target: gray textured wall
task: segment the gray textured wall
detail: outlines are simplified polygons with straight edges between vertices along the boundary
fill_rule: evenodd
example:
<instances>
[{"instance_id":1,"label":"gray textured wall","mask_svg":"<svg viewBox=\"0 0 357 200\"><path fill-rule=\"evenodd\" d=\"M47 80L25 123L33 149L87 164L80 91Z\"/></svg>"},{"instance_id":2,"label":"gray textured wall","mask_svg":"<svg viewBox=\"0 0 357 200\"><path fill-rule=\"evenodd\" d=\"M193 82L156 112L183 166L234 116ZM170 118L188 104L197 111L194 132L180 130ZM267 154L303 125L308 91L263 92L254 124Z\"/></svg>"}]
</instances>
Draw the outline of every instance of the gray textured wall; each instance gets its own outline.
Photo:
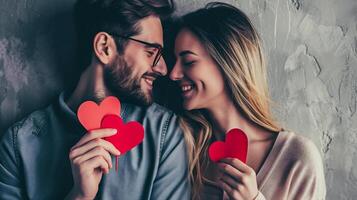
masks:
<instances>
[{"instance_id":1,"label":"gray textured wall","mask_svg":"<svg viewBox=\"0 0 357 200\"><path fill-rule=\"evenodd\" d=\"M313 140L321 151L325 166L328 199L333 200L357 198L357 133L357 116L356 112L357 96L357 0L241 0L239 1L226 1L239 7L249 15L262 36L269 63L269 79L272 96L276 103L275 112L277 117L288 128ZM0 129L3 130L16 120L24 116L28 113L45 105L61 90L68 81L73 63L73 29L70 13L74 0L0 0ZM177 0L178 14L182 14L205 5L209 0Z\"/></svg>"},{"instance_id":2,"label":"gray textured wall","mask_svg":"<svg viewBox=\"0 0 357 200\"><path fill-rule=\"evenodd\" d=\"M0 111L0 130L3 130L12 123L35 109L45 106L63 87L68 78L68 73L72 66L74 44L73 46L73 27L71 19L71 12L74 0L8 0L0 0Z\"/></svg>"}]
</instances>

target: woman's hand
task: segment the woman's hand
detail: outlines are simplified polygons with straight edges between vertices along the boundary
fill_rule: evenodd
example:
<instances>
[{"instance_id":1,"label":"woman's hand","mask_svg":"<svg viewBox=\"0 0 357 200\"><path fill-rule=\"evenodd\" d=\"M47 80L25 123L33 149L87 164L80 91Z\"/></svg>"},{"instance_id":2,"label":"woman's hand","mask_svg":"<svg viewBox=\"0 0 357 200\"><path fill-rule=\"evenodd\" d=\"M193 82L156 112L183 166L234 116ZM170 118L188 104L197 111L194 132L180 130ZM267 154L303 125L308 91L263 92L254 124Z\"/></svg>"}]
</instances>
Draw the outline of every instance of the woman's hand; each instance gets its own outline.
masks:
<instances>
[{"instance_id":1,"label":"woman's hand","mask_svg":"<svg viewBox=\"0 0 357 200\"><path fill-rule=\"evenodd\" d=\"M238 159L232 158L222 159L219 164L218 162L218 167L221 173L220 178L218 182L219 186L226 192L231 199L238 200L251 200L255 199L258 194L258 190L255 171L250 167Z\"/></svg>"}]
</instances>

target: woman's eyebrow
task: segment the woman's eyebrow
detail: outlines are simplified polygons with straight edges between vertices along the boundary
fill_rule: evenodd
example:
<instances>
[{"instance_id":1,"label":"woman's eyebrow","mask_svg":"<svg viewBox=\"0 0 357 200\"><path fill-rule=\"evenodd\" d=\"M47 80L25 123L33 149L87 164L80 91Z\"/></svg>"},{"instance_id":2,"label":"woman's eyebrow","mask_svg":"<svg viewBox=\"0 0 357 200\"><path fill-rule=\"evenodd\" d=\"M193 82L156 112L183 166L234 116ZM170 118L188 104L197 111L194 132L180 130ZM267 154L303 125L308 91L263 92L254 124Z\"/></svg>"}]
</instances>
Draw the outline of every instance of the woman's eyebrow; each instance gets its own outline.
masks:
<instances>
[{"instance_id":1,"label":"woman's eyebrow","mask_svg":"<svg viewBox=\"0 0 357 200\"><path fill-rule=\"evenodd\" d=\"M193 52L188 50L184 50L186 51L181 51L179 54L180 57L182 57L188 54L192 54L197 56L198 55Z\"/></svg>"}]
</instances>

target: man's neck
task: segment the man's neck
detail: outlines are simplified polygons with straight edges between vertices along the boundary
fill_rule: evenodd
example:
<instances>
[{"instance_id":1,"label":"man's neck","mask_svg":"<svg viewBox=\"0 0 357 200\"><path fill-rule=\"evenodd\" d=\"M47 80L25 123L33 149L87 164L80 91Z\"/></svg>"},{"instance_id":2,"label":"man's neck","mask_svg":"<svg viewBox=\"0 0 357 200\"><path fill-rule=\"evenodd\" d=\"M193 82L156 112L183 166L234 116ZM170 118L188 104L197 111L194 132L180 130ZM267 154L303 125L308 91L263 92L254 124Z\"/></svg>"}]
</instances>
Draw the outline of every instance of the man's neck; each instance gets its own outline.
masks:
<instances>
[{"instance_id":1,"label":"man's neck","mask_svg":"<svg viewBox=\"0 0 357 200\"><path fill-rule=\"evenodd\" d=\"M110 93L106 88L104 82L104 71L102 66L98 65L91 65L87 67L87 68L82 74L78 83L76 87L73 92L69 95L68 99L65 99L66 104L72 109L70 110L76 111L81 103L85 101L89 100L97 102L97 103L101 101L106 97L110 95Z\"/></svg>"}]
</instances>

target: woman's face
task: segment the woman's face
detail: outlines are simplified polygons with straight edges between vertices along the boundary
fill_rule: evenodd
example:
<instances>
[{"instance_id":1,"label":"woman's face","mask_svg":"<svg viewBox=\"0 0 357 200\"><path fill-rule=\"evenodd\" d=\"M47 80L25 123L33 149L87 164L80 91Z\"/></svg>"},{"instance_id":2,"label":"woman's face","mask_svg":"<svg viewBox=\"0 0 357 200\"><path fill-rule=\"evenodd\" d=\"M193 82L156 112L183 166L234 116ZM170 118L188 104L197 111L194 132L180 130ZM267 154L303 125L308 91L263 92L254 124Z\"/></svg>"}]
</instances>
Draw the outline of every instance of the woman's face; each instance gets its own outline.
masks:
<instances>
[{"instance_id":1,"label":"woman's face","mask_svg":"<svg viewBox=\"0 0 357 200\"><path fill-rule=\"evenodd\" d=\"M177 81L180 87L183 100L183 105L186 110L201 109L208 109L220 104L223 103L222 100L227 99L227 93L225 89L225 85L223 76L217 65L213 60L199 40L192 32L187 29L183 29L178 34L175 41L175 50L176 62L170 74L170 79Z\"/></svg>"}]
</instances>

